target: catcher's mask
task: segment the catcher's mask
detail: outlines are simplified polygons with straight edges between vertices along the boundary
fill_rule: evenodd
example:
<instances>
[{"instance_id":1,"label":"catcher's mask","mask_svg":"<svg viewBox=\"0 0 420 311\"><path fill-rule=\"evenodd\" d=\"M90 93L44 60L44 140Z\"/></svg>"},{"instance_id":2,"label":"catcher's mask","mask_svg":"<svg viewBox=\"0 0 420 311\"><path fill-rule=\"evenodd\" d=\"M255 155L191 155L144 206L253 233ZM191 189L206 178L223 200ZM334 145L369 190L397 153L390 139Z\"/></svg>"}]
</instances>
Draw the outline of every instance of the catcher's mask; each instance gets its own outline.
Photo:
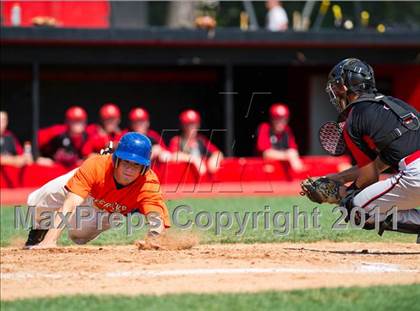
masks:
<instances>
[{"instance_id":1,"label":"catcher's mask","mask_svg":"<svg viewBox=\"0 0 420 311\"><path fill-rule=\"evenodd\" d=\"M341 114L349 104L348 98L348 94L352 93L360 96L364 94L372 93L376 92L374 74L372 67L360 60L355 58L348 58L340 62L330 71L326 88L326 92L329 94L330 101Z\"/></svg>"}]
</instances>

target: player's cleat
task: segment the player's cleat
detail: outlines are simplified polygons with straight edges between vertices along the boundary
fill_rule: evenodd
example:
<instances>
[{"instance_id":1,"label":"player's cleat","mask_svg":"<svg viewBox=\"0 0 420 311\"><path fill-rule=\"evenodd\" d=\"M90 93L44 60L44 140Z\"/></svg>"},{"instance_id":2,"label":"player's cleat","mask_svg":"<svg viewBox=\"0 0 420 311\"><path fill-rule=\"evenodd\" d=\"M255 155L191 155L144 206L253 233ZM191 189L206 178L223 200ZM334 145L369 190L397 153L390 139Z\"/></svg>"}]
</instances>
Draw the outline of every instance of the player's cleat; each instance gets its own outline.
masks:
<instances>
[{"instance_id":1,"label":"player's cleat","mask_svg":"<svg viewBox=\"0 0 420 311\"><path fill-rule=\"evenodd\" d=\"M392 217L392 215L389 215L386 220L380 223L380 226L378 234L382 236L383 232L386 231L392 231L410 234L417 234L417 243L420 243L420 225L416 224L409 223L397 222L397 224L396 229L393 228Z\"/></svg>"},{"instance_id":2,"label":"player's cleat","mask_svg":"<svg viewBox=\"0 0 420 311\"><path fill-rule=\"evenodd\" d=\"M43 241L44 238L48 231L49 230L43 229L31 229L29 233L28 238L25 244L25 247L32 246L36 245Z\"/></svg>"}]
</instances>

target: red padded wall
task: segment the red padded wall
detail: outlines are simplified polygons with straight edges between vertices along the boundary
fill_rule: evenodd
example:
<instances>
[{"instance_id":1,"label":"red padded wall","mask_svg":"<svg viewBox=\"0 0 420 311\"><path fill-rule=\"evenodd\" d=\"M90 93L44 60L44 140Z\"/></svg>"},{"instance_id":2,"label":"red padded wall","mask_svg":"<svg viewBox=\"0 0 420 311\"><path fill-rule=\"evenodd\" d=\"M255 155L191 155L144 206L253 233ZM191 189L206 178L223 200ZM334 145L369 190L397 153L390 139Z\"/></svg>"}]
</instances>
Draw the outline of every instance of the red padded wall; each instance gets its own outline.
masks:
<instances>
[{"instance_id":1,"label":"red padded wall","mask_svg":"<svg viewBox=\"0 0 420 311\"><path fill-rule=\"evenodd\" d=\"M24 1L18 0L14 1L1 2L1 10L3 25L7 26L11 26L11 14L12 8L15 4L19 4L21 11L21 27L27 27L32 26L32 18L40 16L56 18L58 27L83 28L105 28L109 27L110 4L107 0L88 1L84 2L76 1Z\"/></svg>"}]
</instances>

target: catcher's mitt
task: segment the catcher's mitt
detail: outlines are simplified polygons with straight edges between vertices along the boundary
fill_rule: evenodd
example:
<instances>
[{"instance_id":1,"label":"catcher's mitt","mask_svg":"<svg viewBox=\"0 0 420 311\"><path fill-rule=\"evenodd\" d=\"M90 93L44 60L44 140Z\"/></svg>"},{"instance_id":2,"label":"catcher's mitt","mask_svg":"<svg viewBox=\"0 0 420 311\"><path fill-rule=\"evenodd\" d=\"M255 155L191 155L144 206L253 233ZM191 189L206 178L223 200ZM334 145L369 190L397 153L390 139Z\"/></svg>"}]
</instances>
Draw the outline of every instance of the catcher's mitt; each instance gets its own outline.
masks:
<instances>
[{"instance_id":1,"label":"catcher's mitt","mask_svg":"<svg viewBox=\"0 0 420 311\"><path fill-rule=\"evenodd\" d=\"M309 178L301 182L301 188L303 190L299 193L302 195L306 195L311 201L318 203L329 203L334 204L339 203L341 199L339 191L342 184L326 177L321 177L316 179Z\"/></svg>"}]
</instances>

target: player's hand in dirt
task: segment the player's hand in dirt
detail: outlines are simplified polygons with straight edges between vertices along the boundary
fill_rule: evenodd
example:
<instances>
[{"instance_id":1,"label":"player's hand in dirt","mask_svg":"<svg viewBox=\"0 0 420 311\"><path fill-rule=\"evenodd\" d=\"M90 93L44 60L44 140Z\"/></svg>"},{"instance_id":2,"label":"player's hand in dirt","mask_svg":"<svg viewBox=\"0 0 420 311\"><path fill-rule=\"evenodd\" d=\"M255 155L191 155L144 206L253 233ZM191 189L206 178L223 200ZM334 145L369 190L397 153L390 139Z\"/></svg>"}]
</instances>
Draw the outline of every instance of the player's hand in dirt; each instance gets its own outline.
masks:
<instances>
[{"instance_id":1,"label":"player's hand in dirt","mask_svg":"<svg viewBox=\"0 0 420 311\"><path fill-rule=\"evenodd\" d=\"M163 246L162 246L161 240L162 242L162 236L158 236L152 237L153 236L148 236L144 239L146 240L139 240L135 242L136 247L140 250L164 250L167 249Z\"/></svg>"},{"instance_id":2,"label":"player's hand in dirt","mask_svg":"<svg viewBox=\"0 0 420 311\"><path fill-rule=\"evenodd\" d=\"M42 242L36 245L26 246L24 246L24 249L30 250L47 249L58 248L57 243L46 243Z\"/></svg>"},{"instance_id":3,"label":"player's hand in dirt","mask_svg":"<svg viewBox=\"0 0 420 311\"><path fill-rule=\"evenodd\" d=\"M301 187L302 191L300 193L301 195L306 196L312 201L318 203L327 203L336 204L340 202L342 198L340 194L340 191L343 186L340 182L330 179L326 177L320 177L315 179L309 178L301 182Z\"/></svg>"},{"instance_id":4,"label":"player's hand in dirt","mask_svg":"<svg viewBox=\"0 0 420 311\"><path fill-rule=\"evenodd\" d=\"M199 238L196 234L183 232L173 232L166 231L158 236L152 237L148 235L144 240L140 240L135 242L136 247L140 250L181 250L190 249L198 244L199 244Z\"/></svg>"}]
</instances>

